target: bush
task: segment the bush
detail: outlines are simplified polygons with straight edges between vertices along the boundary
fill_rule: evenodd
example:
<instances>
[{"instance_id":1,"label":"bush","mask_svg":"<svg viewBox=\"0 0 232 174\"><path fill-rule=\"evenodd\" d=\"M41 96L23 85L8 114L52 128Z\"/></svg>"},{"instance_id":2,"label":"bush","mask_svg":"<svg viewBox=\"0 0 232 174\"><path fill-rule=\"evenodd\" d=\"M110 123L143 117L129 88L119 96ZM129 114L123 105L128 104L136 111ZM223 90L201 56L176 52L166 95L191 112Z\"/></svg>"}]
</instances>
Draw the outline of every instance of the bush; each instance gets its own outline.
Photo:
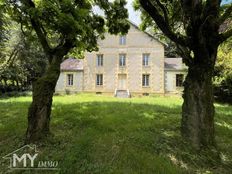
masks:
<instances>
[{"instance_id":1,"label":"bush","mask_svg":"<svg viewBox=\"0 0 232 174\"><path fill-rule=\"evenodd\" d=\"M222 102L226 102L232 104L232 74L229 75L225 77L220 81L215 80L214 85L214 93L216 100Z\"/></svg>"},{"instance_id":2,"label":"bush","mask_svg":"<svg viewBox=\"0 0 232 174\"><path fill-rule=\"evenodd\" d=\"M1 93L0 91L0 97L2 98L15 97L24 96L28 96L32 95L32 92L30 91L25 91L21 92L15 91L10 91L12 92Z\"/></svg>"}]
</instances>

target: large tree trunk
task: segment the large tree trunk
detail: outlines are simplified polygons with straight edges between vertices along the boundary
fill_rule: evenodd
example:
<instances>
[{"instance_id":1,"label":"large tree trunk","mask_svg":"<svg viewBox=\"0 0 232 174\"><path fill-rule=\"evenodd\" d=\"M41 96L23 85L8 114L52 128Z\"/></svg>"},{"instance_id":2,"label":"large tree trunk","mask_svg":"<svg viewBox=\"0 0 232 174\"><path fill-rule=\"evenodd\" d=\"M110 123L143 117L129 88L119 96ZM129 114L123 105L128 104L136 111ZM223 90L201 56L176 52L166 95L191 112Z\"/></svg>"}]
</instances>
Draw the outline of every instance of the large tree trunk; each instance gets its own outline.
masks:
<instances>
[{"instance_id":1,"label":"large tree trunk","mask_svg":"<svg viewBox=\"0 0 232 174\"><path fill-rule=\"evenodd\" d=\"M191 144L198 149L199 149L215 145L214 132L214 119L213 90L212 81L213 69L208 66L203 67L198 65L189 68L187 77L185 81L184 86L185 87L183 96L184 102L182 108L182 115L181 132L183 137L188 139Z\"/></svg>"},{"instance_id":2,"label":"large tree trunk","mask_svg":"<svg viewBox=\"0 0 232 174\"><path fill-rule=\"evenodd\" d=\"M32 142L36 141L45 136L49 133L49 126L51 110L52 102L53 95L55 91L55 87L60 73L60 66L62 59L62 57L55 57L49 65L48 69L47 70L43 76L33 83L33 100L29 108L28 113L28 126L26 134L26 142Z\"/></svg>"}]
</instances>

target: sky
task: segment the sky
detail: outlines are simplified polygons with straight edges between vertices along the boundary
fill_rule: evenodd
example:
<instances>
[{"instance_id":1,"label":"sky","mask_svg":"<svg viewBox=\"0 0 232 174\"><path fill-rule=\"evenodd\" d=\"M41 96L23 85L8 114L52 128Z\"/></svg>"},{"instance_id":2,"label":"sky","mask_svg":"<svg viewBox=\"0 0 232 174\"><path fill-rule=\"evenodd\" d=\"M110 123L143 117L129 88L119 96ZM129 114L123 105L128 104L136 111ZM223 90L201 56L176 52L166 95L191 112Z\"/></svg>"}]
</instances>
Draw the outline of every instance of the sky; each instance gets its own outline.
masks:
<instances>
[{"instance_id":1,"label":"sky","mask_svg":"<svg viewBox=\"0 0 232 174\"><path fill-rule=\"evenodd\" d=\"M133 1L135 0L127 0L127 3L126 8L128 9L129 15L129 20L134 23L138 25L139 25L141 21L140 18L140 14L139 12L134 10L133 5ZM101 15L104 15L103 11L102 10L101 11L99 7L95 6L93 9L95 13L97 13ZM111 2L114 0L108 0Z\"/></svg>"},{"instance_id":2,"label":"sky","mask_svg":"<svg viewBox=\"0 0 232 174\"><path fill-rule=\"evenodd\" d=\"M222 0L222 4L232 3L232 0Z\"/></svg>"},{"instance_id":3,"label":"sky","mask_svg":"<svg viewBox=\"0 0 232 174\"><path fill-rule=\"evenodd\" d=\"M129 20L138 25L141 23L140 16L139 12L136 12L134 11L132 3L133 3L133 0L127 0L127 8L129 12ZM232 3L232 0L222 0L222 4L231 3Z\"/></svg>"},{"instance_id":4,"label":"sky","mask_svg":"<svg viewBox=\"0 0 232 174\"><path fill-rule=\"evenodd\" d=\"M136 11L138 12L134 11L133 6L133 0L127 0L127 7L129 14L129 20L138 25L140 24L141 20L140 19L140 15L138 11Z\"/></svg>"}]
</instances>

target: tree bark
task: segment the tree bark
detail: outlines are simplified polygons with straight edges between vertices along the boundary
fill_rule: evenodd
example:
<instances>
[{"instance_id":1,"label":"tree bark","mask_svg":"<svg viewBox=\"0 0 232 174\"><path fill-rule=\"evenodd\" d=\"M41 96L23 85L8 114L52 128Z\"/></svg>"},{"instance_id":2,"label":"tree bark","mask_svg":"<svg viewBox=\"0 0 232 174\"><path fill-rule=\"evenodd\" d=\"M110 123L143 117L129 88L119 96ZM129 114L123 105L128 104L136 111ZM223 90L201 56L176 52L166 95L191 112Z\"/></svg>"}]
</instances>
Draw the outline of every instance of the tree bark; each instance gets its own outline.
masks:
<instances>
[{"instance_id":1,"label":"tree bark","mask_svg":"<svg viewBox=\"0 0 232 174\"><path fill-rule=\"evenodd\" d=\"M47 70L43 76L33 83L33 100L29 108L28 113L28 126L26 134L26 143L34 142L49 134L49 126L51 110L52 102L53 95L55 91L55 87L60 73L60 65L62 61L62 57L54 57Z\"/></svg>"},{"instance_id":2,"label":"tree bark","mask_svg":"<svg viewBox=\"0 0 232 174\"><path fill-rule=\"evenodd\" d=\"M205 148L211 146L215 146L214 131L214 108L213 101L214 103L213 94L213 87L212 82L213 68L205 67L197 65L195 66L189 67L187 76L184 83L184 87L185 87L183 96L184 102L182 106L182 113L181 130L182 136L188 140L195 148L200 149Z\"/></svg>"}]
</instances>

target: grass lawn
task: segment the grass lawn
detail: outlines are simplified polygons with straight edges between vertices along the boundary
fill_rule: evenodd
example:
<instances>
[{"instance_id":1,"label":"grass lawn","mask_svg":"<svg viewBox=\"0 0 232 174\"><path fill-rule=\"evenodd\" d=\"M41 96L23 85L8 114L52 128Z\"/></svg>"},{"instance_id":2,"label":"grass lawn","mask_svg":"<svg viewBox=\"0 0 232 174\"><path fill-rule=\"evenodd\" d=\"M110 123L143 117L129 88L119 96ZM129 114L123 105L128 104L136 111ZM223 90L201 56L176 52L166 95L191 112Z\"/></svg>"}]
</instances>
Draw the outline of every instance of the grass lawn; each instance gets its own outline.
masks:
<instances>
[{"instance_id":1,"label":"grass lawn","mask_svg":"<svg viewBox=\"0 0 232 174\"><path fill-rule=\"evenodd\" d=\"M181 139L179 130L180 128L181 109L182 99L177 97L157 97L159 96L127 99L119 99L107 96L84 94L79 95L61 96L55 96L52 109L51 124L51 132L54 134L38 144L39 154L42 160L55 160L59 161L59 171L15 171L11 173L43 173L86 174L166 174L199 173L206 174L214 173L223 174L232 174L232 106L216 104L216 116L215 120L216 132L216 138L221 154L222 159L221 163L210 158L208 152L199 155L185 143ZM22 146L27 123L27 109L31 101L31 97L18 97L16 98L0 99L0 157L9 153ZM0 173L5 173L9 172L7 168L9 161L0 158Z\"/></svg>"}]
</instances>

